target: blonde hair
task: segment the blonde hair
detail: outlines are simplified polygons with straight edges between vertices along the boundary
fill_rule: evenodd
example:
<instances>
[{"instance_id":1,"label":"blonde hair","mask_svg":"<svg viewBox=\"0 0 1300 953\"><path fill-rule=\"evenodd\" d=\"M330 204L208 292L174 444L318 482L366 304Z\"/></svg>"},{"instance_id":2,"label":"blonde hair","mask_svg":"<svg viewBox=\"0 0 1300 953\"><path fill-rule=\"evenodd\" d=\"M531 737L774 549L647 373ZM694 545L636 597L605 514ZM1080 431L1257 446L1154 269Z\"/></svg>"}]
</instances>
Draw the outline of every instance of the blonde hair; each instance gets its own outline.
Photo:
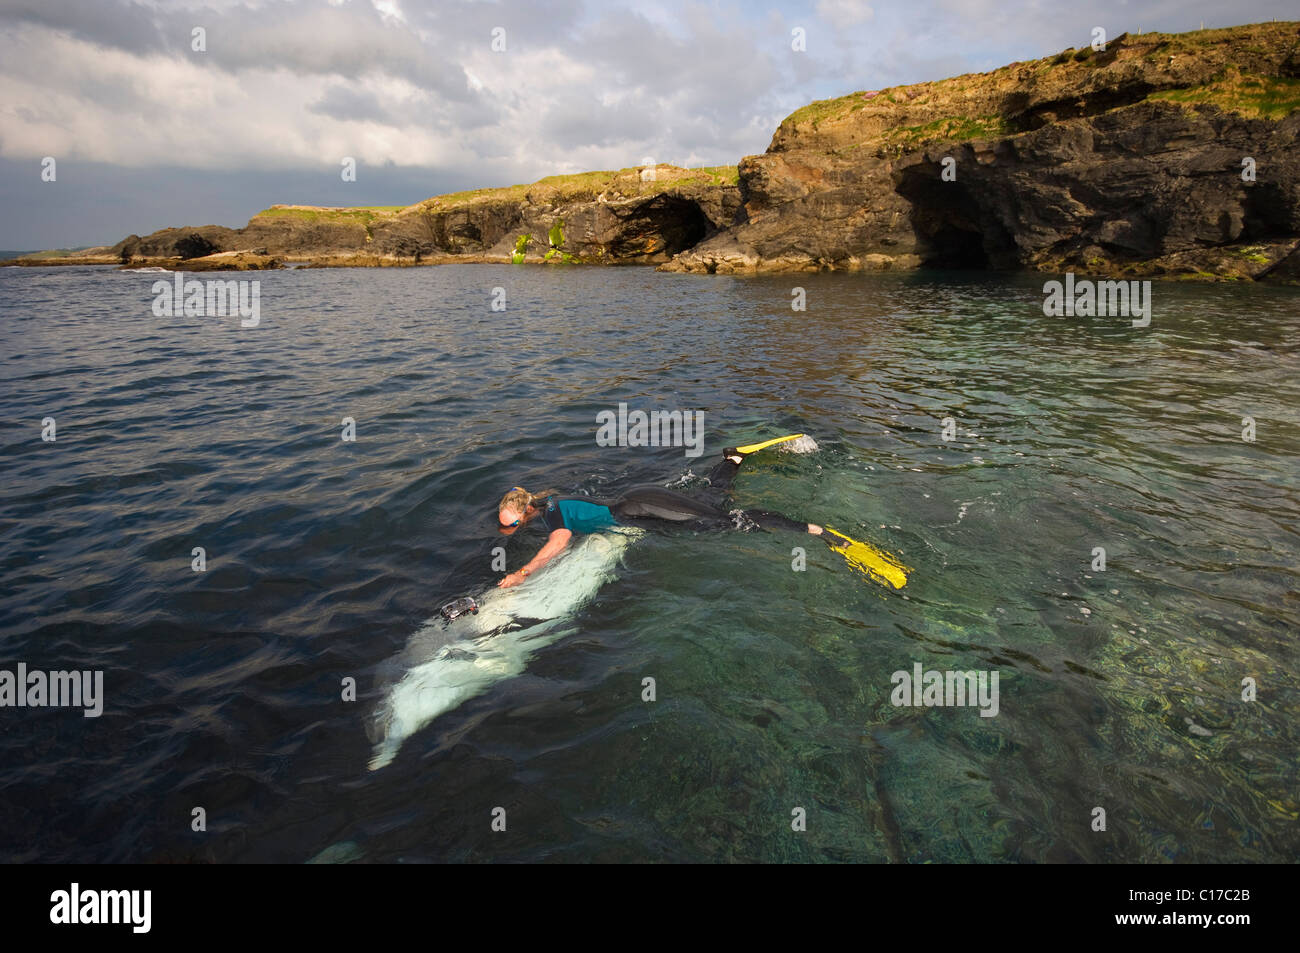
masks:
<instances>
[{"instance_id":1,"label":"blonde hair","mask_svg":"<svg viewBox=\"0 0 1300 953\"><path fill-rule=\"evenodd\" d=\"M521 517L526 514L528 506L533 505L540 501L545 501L546 497L558 495L559 491L553 488L544 491L538 494L533 494L516 485L502 497L498 507L498 512L507 508L518 512Z\"/></svg>"}]
</instances>

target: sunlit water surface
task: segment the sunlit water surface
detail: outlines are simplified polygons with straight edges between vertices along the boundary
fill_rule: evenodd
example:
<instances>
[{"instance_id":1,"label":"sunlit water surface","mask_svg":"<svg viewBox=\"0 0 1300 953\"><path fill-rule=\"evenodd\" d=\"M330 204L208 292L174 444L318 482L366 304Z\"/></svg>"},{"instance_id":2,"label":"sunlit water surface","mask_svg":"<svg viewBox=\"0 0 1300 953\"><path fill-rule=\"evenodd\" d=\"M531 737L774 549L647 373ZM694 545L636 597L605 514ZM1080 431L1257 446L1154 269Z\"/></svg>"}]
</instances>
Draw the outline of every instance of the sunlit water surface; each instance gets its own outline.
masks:
<instances>
[{"instance_id":1,"label":"sunlit water surface","mask_svg":"<svg viewBox=\"0 0 1300 953\"><path fill-rule=\"evenodd\" d=\"M646 270L455 267L221 275L261 280L261 326L244 330L236 318L155 318L150 275L82 268L0 269L0 493L0 668L102 669L107 702L98 720L56 709L0 709L0 859L8 861L431 861L1292 861L1300 851L1297 791L1300 474L1300 330L1294 289L1158 283L1150 328L1119 318L1045 319L1041 277L928 274L743 279L665 275ZM389 767L370 773L366 722L383 687L378 673L443 599L491 582L492 504L512 483L604 496L636 482L693 482L723 446L797 430L815 435L820 453L753 457L735 486L735 501L829 524L901 555L916 571L901 594L864 580L824 546L785 533L655 533L631 546L618 575L527 668L418 732ZM689 459L681 448L599 448L595 414L618 406L704 411L705 458ZM999 711L891 705L892 672L924 668L999 672ZM542 544L532 529L505 544L515 566ZM791 311L793 285L807 289L808 311ZM496 806L507 808L507 833L490 830ZM492 288L507 289L507 311L491 311ZM793 571L793 547L807 546L807 571ZM41 441L42 418L55 417L57 441ZM356 420L356 442L340 440L344 416ZM207 551L206 573L191 570L195 546ZM346 677L357 679L358 701L341 698ZM655 678L657 701L642 701L644 678ZM207 832L192 831L194 808L206 811ZM791 830L794 808L806 811L807 831Z\"/></svg>"}]
</instances>

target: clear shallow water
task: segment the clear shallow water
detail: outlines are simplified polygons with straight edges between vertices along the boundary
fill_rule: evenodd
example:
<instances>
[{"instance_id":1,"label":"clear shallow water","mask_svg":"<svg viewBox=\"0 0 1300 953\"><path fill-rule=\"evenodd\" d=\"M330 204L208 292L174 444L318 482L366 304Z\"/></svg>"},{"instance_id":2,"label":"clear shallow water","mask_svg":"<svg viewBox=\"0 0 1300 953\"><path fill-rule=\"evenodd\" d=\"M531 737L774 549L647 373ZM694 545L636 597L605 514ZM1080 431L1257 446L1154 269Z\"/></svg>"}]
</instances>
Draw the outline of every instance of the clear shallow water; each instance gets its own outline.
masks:
<instances>
[{"instance_id":1,"label":"clear shallow water","mask_svg":"<svg viewBox=\"0 0 1300 953\"><path fill-rule=\"evenodd\" d=\"M737 279L605 270L468 267L263 273L261 327L226 318L154 318L150 275L77 268L0 269L0 561L0 668L104 669L107 710L96 720L74 711L0 709L0 858L10 861L303 861L318 855L371 860L1292 861L1297 854L1300 588L1300 327L1295 290L1157 283L1151 329L1116 319L1042 317L1042 278L937 274ZM492 504L513 482L601 494L700 473L722 445L794 430L815 434L820 454L752 459L736 484L735 501L825 523L898 552L916 570L904 596L866 582L818 544L794 573L787 534L652 535L634 545L616 581L516 678L463 705L411 739L391 767L371 774L365 723L381 686L376 675L444 598L491 580ZM645 409L703 409L708 430L704 462L672 449L597 448L594 416L622 402ZM892 707L890 674L913 666L1000 671L1000 710ZM542 543L535 530L506 544L514 565ZM808 289L808 313L789 311L794 284ZM510 812L507 834L488 828L496 805ZM57 443L40 441L42 417L57 418ZM345 676L359 680L359 702L339 699ZM342 417L357 419L357 442L339 441ZM206 547L208 571L190 571L192 547ZM658 702L639 700L644 676L657 679ZM808 831L790 832L794 806L808 810ZM505 314L488 308L496 285L510 295ZM207 834L190 831L193 807L207 810ZM1241 701L1242 678L1258 680L1258 701ZM958 440L939 439L944 416L957 418ZM1095 806L1107 810L1107 832L1089 829ZM1244 415L1256 418L1257 441L1241 441ZM1095 546L1107 548L1107 571L1091 571Z\"/></svg>"}]
</instances>

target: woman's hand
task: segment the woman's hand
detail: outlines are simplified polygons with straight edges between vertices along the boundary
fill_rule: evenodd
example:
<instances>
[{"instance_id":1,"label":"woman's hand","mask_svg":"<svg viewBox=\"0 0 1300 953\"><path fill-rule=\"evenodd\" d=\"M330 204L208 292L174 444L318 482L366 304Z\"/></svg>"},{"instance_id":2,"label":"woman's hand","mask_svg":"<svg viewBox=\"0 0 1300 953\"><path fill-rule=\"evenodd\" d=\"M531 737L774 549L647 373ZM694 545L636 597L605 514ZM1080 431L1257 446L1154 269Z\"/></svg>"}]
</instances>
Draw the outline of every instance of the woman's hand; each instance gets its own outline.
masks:
<instances>
[{"instance_id":1,"label":"woman's hand","mask_svg":"<svg viewBox=\"0 0 1300 953\"><path fill-rule=\"evenodd\" d=\"M570 530L561 528L551 532L546 543L541 550L522 570L505 576L498 584L498 588L508 588L519 584L525 580L528 575L542 568L564 549L572 535Z\"/></svg>"}]
</instances>

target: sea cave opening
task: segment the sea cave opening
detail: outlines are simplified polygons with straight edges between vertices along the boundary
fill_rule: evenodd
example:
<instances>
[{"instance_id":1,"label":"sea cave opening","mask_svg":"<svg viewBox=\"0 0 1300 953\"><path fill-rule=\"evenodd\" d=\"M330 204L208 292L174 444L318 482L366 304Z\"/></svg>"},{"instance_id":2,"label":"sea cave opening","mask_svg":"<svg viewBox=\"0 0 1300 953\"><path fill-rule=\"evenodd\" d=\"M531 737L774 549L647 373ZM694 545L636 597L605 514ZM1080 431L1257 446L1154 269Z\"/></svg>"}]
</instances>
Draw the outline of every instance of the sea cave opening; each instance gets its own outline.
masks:
<instances>
[{"instance_id":1,"label":"sea cave opening","mask_svg":"<svg viewBox=\"0 0 1300 953\"><path fill-rule=\"evenodd\" d=\"M986 213L961 181L943 179L943 168L937 163L924 162L911 167L896 177L896 191L911 203L910 218L922 267L946 269L991 269L1010 266L1015 260L1015 243L995 216Z\"/></svg>"},{"instance_id":2,"label":"sea cave opening","mask_svg":"<svg viewBox=\"0 0 1300 953\"><path fill-rule=\"evenodd\" d=\"M642 255L663 255L670 257L688 249L702 241L712 229L710 221L697 202L683 198L665 195L657 197L640 208L635 218L624 230L624 237L610 246L615 258L630 258Z\"/></svg>"}]
</instances>

